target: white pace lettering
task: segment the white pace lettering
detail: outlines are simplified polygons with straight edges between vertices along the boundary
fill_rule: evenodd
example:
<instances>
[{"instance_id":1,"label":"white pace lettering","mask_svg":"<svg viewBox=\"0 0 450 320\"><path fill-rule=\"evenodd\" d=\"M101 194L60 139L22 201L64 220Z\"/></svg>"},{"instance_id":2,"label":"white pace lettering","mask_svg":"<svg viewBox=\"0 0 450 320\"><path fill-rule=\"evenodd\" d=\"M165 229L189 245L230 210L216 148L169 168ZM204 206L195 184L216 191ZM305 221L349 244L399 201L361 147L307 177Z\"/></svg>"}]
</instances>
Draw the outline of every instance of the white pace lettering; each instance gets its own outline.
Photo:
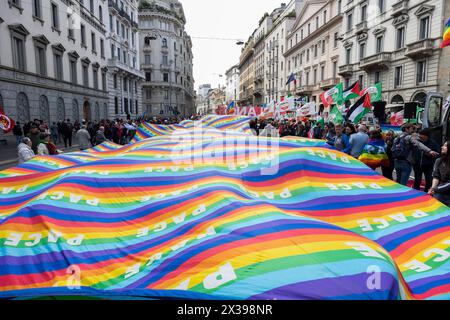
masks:
<instances>
[{"instance_id":1,"label":"white pace lettering","mask_svg":"<svg viewBox=\"0 0 450 320\"><path fill-rule=\"evenodd\" d=\"M227 283L237 279L237 277L231 264L232 263L229 263L219 268L219 271L212 273L205 278L203 282L203 285L205 289L210 290L215 289Z\"/></svg>"}]
</instances>

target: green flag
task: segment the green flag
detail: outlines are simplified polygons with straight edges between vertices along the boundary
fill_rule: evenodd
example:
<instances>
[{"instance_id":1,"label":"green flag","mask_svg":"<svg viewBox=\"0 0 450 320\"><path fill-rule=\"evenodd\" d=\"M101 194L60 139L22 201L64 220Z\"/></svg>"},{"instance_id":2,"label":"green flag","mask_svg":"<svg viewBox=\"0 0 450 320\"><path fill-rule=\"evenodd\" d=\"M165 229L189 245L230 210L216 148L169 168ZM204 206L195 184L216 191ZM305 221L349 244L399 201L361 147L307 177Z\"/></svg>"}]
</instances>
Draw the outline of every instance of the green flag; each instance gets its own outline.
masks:
<instances>
[{"instance_id":1,"label":"green flag","mask_svg":"<svg viewBox=\"0 0 450 320\"><path fill-rule=\"evenodd\" d=\"M334 106L330 114L329 115L329 122L331 122L335 124L341 124L345 121L344 120L342 113L339 110L337 106Z\"/></svg>"},{"instance_id":2,"label":"green flag","mask_svg":"<svg viewBox=\"0 0 450 320\"><path fill-rule=\"evenodd\" d=\"M320 97L325 108L329 106L334 103L338 105L342 105L344 103L343 94L343 85L344 84L340 83L331 89L321 94Z\"/></svg>"},{"instance_id":3,"label":"green flag","mask_svg":"<svg viewBox=\"0 0 450 320\"><path fill-rule=\"evenodd\" d=\"M377 102L382 100L382 85L383 84L379 83L375 85L368 88L367 88L361 92L361 97L364 96L365 93L369 93L371 102Z\"/></svg>"}]
</instances>

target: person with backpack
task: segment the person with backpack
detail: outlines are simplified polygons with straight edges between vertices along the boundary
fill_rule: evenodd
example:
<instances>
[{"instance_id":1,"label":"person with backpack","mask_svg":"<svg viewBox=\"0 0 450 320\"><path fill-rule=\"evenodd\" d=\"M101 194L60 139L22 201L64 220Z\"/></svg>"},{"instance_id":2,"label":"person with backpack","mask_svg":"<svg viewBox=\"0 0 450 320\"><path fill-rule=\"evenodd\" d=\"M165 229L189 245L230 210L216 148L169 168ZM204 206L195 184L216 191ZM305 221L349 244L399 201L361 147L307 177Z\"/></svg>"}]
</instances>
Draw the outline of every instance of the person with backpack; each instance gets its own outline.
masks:
<instances>
[{"instance_id":1,"label":"person with backpack","mask_svg":"<svg viewBox=\"0 0 450 320\"><path fill-rule=\"evenodd\" d=\"M396 173L397 177L397 182L402 185L407 186L412 170L412 164L414 163L413 152L413 148L415 147L424 152L424 154L437 158L440 155L422 143L416 138L412 135L414 131L414 125L410 124L405 124L402 128L402 134L394 140L391 152L394 160Z\"/></svg>"}]
</instances>

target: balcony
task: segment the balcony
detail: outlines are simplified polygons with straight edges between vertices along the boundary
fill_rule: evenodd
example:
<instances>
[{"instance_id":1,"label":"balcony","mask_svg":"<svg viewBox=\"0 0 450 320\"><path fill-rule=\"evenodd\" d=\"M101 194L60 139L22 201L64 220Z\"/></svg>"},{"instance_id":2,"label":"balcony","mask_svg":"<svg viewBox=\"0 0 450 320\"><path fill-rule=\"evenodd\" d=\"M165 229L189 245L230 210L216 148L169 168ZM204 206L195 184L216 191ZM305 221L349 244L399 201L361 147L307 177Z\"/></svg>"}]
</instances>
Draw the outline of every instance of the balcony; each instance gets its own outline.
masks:
<instances>
[{"instance_id":1,"label":"balcony","mask_svg":"<svg viewBox=\"0 0 450 320\"><path fill-rule=\"evenodd\" d=\"M423 39L410 44L407 44L407 49L405 55L406 56L412 59L419 59L427 57L430 57L433 53L433 43L434 41L430 39Z\"/></svg>"},{"instance_id":2,"label":"balcony","mask_svg":"<svg viewBox=\"0 0 450 320\"><path fill-rule=\"evenodd\" d=\"M141 65L141 69L154 69L154 64L152 63L144 63Z\"/></svg>"},{"instance_id":3,"label":"balcony","mask_svg":"<svg viewBox=\"0 0 450 320\"><path fill-rule=\"evenodd\" d=\"M170 65L166 64L161 64L160 67L161 71L170 71Z\"/></svg>"},{"instance_id":4,"label":"balcony","mask_svg":"<svg viewBox=\"0 0 450 320\"><path fill-rule=\"evenodd\" d=\"M119 69L116 71L123 71L135 76L139 78L145 78L144 76L144 72L134 69L128 65L120 61L116 58L111 58L113 59L108 59L108 66L107 64L108 69L115 69L113 68Z\"/></svg>"},{"instance_id":5,"label":"balcony","mask_svg":"<svg viewBox=\"0 0 450 320\"><path fill-rule=\"evenodd\" d=\"M132 27L137 28L138 28L138 24L134 21L131 18L129 14L118 5L115 1L109 0L108 2L108 6L115 9L119 15L123 17L128 20Z\"/></svg>"},{"instance_id":6,"label":"balcony","mask_svg":"<svg viewBox=\"0 0 450 320\"><path fill-rule=\"evenodd\" d=\"M338 78L330 78L325 80L324 80L320 82L320 88L325 90L333 87L340 83L340 79Z\"/></svg>"},{"instance_id":7,"label":"balcony","mask_svg":"<svg viewBox=\"0 0 450 320\"><path fill-rule=\"evenodd\" d=\"M391 61L391 55L393 55L389 52L382 52L377 54L361 59L359 65L360 69L367 71L384 69L388 69Z\"/></svg>"},{"instance_id":8,"label":"balcony","mask_svg":"<svg viewBox=\"0 0 450 320\"><path fill-rule=\"evenodd\" d=\"M264 81L264 77L261 75L257 75L256 77L255 75L254 83L262 82Z\"/></svg>"},{"instance_id":9,"label":"balcony","mask_svg":"<svg viewBox=\"0 0 450 320\"><path fill-rule=\"evenodd\" d=\"M349 76L351 76L353 73L353 69L354 65L350 64L346 64L346 65L339 66L339 70L338 74L344 77Z\"/></svg>"},{"instance_id":10,"label":"balcony","mask_svg":"<svg viewBox=\"0 0 450 320\"><path fill-rule=\"evenodd\" d=\"M306 86L301 86L297 88L297 93L302 93L306 94L311 93L315 90L317 86L315 85L304 85Z\"/></svg>"},{"instance_id":11,"label":"balcony","mask_svg":"<svg viewBox=\"0 0 450 320\"><path fill-rule=\"evenodd\" d=\"M174 72L179 73L181 73L181 68L179 66L175 66L174 68Z\"/></svg>"},{"instance_id":12,"label":"balcony","mask_svg":"<svg viewBox=\"0 0 450 320\"><path fill-rule=\"evenodd\" d=\"M407 14L408 12L408 1L410 0L400 0L392 5L392 11L391 16L394 17L404 14Z\"/></svg>"},{"instance_id":13,"label":"balcony","mask_svg":"<svg viewBox=\"0 0 450 320\"><path fill-rule=\"evenodd\" d=\"M356 34L360 34L368 31L367 21L363 21L361 22L356 25L356 29L355 32Z\"/></svg>"}]
</instances>

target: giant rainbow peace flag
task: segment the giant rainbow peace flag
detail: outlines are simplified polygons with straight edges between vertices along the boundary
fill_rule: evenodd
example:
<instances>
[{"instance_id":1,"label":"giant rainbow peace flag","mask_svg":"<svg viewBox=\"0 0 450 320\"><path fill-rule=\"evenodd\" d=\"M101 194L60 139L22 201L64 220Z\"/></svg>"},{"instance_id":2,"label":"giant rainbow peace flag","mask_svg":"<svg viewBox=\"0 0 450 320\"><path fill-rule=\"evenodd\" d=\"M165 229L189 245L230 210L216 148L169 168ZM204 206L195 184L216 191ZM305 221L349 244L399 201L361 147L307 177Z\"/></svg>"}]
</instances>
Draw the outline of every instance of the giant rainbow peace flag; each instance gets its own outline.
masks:
<instances>
[{"instance_id":1,"label":"giant rainbow peace flag","mask_svg":"<svg viewBox=\"0 0 450 320\"><path fill-rule=\"evenodd\" d=\"M450 17L444 27L443 41L440 46L442 48L447 47L445 46L450 46Z\"/></svg>"},{"instance_id":2,"label":"giant rainbow peace flag","mask_svg":"<svg viewBox=\"0 0 450 320\"><path fill-rule=\"evenodd\" d=\"M200 131L183 129L168 135L160 135L123 147L108 143L87 151L51 157L38 157L20 166L2 172L0 176L0 298L34 298L70 296L129 299L159 299L172 298L207 299L450 299L450 209L429 196L387 180L357 160L329 148L321 141L297 138L278 139L254 137L243 132L234 133L206 128Z\"/></svg>"},{"instance_id":3,"label":"giant rainbow peace flag","mask_svg":"<svg viewBox=\"0 0 450 320\"><path fill-rule=\"evenodd\" d=\"M136 134L131 143L135 143L155 136L166 135L171 134L175 131L187 130L195 128L201 130L206 129L211 130L215 129L224 131L229 130L251 134L251 130L249 125L250 117L242 116L225 116L209 115L202 118L198 121L193 121L187 120L183 121L179 124L173 125L163 125L144 123L139 126Z\"/></svg>"}]
</instances>

